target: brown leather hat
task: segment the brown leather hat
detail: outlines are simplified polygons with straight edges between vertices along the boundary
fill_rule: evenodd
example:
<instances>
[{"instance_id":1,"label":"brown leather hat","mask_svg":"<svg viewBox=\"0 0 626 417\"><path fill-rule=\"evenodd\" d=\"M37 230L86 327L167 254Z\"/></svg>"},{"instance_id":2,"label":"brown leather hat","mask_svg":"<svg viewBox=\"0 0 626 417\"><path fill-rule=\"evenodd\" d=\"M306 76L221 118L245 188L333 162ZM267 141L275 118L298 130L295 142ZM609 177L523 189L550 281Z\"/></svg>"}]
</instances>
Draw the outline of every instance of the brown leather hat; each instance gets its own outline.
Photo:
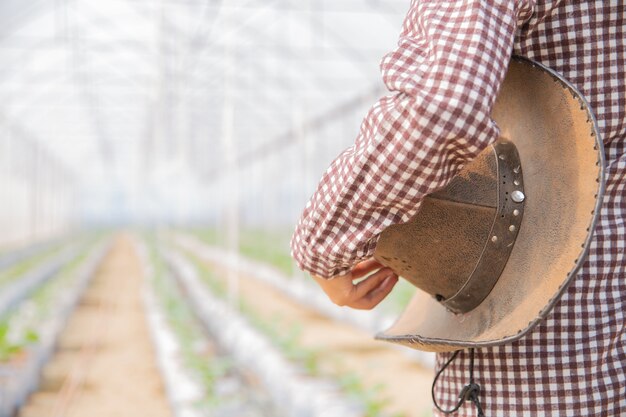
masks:
<instances>
[{"instance_id":1,"label":"brown leather hat","mask_svg":"<svg viewBox=\"0 0 626 417\"><path fill-rule=\"evenodd\" d=\"M420 289L395 324L377 338L428 351L445 351L502 344L520 338L548 314L584 261L595 224L604 186L603 147L594 118L581 94L558 74L539 64L520 58L514 58L499 93L492 115L501 130L501 139L486 149L457 175L447 187L425 198L417 214L408 223L390 226L382 233L374 257Z\"/></svg>"}]
</instances>

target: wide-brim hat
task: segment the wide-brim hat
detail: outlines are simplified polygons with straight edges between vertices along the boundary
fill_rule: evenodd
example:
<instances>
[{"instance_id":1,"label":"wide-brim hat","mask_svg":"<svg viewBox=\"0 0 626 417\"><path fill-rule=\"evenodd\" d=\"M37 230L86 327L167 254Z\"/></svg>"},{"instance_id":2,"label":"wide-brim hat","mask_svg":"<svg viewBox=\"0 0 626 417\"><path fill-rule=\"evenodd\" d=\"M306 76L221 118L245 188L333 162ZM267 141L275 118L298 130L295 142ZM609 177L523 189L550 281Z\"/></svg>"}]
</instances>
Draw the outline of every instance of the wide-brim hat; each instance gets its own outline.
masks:
<instances>
[{"instance_id":1,"label":"wide-brim hat","mask_svg":"<svg viewBox=\"0 0 626 417\"><path fill-rule=\"evenodd\" d=\"M381 235L374 257L420 288L395 324L376 338L428 351L446 351L503 344L519 339L547 316L584 262L593 233L604 189L604 163L602 142L592 113L581 93L557 73L541 65L522 58L513 58L491 114L500 129L501 138L463 168L447 187L425 198L418 212L409 222L388 227Z\"/></svg>"}]
</instances>

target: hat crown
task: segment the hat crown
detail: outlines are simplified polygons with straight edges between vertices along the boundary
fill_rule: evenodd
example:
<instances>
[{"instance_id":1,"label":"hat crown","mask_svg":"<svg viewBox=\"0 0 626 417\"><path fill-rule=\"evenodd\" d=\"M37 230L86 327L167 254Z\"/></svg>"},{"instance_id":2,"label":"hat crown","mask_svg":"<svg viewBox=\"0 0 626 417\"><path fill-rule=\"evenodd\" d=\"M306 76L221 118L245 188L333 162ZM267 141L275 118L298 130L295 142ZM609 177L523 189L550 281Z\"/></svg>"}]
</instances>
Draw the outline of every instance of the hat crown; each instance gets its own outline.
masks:
<instances>
[{"instance_id":1,"label":"hat crown","mask_svg":"<svg viewBox=\"0 0 626 417\"><path fill-rule=\"evenodd\" d=\"M523 201L513 202L509 195L515 191L523 192L521 164L514 143L501 139L484 150L455 176L446 187L425 197L417 214L407 223L390 227L383 232L377 246L376 257L414 285L433 296L453 312L466 312L474 308L486 297L497 281L511 252L523 217Z\"/></svg>"}]
</instances>

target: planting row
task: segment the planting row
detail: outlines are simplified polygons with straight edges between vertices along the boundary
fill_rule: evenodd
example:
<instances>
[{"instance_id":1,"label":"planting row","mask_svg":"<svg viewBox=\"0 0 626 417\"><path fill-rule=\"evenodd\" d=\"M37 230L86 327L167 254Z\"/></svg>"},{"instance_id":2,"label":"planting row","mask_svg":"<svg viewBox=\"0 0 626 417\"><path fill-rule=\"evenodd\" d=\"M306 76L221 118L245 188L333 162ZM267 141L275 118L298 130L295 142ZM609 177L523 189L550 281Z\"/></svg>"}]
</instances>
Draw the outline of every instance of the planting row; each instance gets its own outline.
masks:
<instances>
[{"instance_id":1,"label":"planting row","mask_svg":"<svg viewBox=\"0 0 626 417\"><path fill-rule=\"evenodd\" d=\"M222 248L206 244L203 239L198 238L193 234L177 233L172 236L174 244L206 262L217 265L263 282L277 289L295 301L314 310L331 319L347 323L370 333L376 333L390 326L397 317L397 308L407 302L415 289L402 280L400 284L411 288L400 288L399 294L385 306L369 311L362 311L345 308L339 308L330 301L311 279L286 275L283 271L272 264L247 257L242 254L228 252ZM401 353L416 361L421 366L431 369L434 365L434 355L430 353L398 348ZM389 305L397 307L391 309ZM404 300L399 304L399 300Z\"/></svg>"},{"instance_id":2,"label":"planting row","mask_svg":"<svg viewBox=\"0 0 626 417\"><path fill-rule=\"evenodd\" d=\"M152 241L150 245L139 243L140 253L145 265L145 275L147 279L144 301L152 336L157 352L159 367L164 378L167 395L175 416L197 417L209 415L216 417L281 417L280 411L273 405L267 392L254 375L247 370L237 366L233 360L213 339L197 316L171 270L166 264L161 250Z\"/></svg>"},{"instance_id":3,"label":"planting row","mask_svg":"<svg viewBox=\"0 0 626 417\"><path fill-rule=\"evenodd\" d=\"M317 387L314 391L327 393L329 400L320 400L319 410L329 416L329 403L335 400L339 401L345 409L337 413L365 416L430 415L430 402L426 397L417 401L408 399L415 398L415 392L427 392L431 371L400 355L394 347L372 340L371 333L358 330L352 325L317 315L316 310L306 303L294 302L294 298L284 291L276 291L274 285L235 274L234 282L232 271L225 267L223 258L218 262L208 262L201 254L181 247L181 253L168 257L169 261L182 285L193 286L187 292L190 304L198 303L197 309L212 310L204 314L211 318L220 317L217 311L212 311L215 297L230 304L231 310L237 310L247 324L262 336L295 370L295 374L306 378L321 381L324 388ZM279 384L282 388L274 387L273 391L282 393L280 403L287 404L301 400L309 407L314 407L314 402L301 384L287 384L279 373L269 371L268 384ZM232 325L218 320L213 332L225 331L231 343L237 334ZM253 361L258 348L243 347L243 351L249 354L248 360ZM399 384L393 381L394 373L405 377L405 383ZM294 412L295 407L287 415L314 415ZM284 394L290 385L294 392ZM254 366L262 366L257 357ZM207 291L214 295L208 299Z\"/></svg>"},{"instance_id":4,"label":"planting row","mask_svg":"<svg viewBox=\"0 0 626 417\"><path fill-rule=\"evenodd\" d=\"M57 338L67 318L76 304L105 249L105 243L101 241L97 242L93 239L79 239L74 243L56 243L34 252L28 257L9 263L0 274L0 416L11 416L38 384L40 370L54 349Z\"/></svg>"},{"instance_id":5,"label":"planting row","mask_svg":"<svg viewBox=\"0 0 626 417\"><path fill-rule=\"evenodd\" d=\"M273 324L261 321L243 304L244 316L227 303L227 290L187 259L168 248L162 258L152 251L153 296L147 298L158 299L160 314L154 313L155 307L150 308L152 316L166 316L170 335L174 335L175 343L161 331L159 349L164 351L161 367L174 388L169 390L170 400L181 415L252 416L363 416L362 407L357 401L346 401L338 384L331 380L321 378L311 370L316 366L309 352L297 352L291 335L283 335ZM200 329L193 330L189 314L197 318ZM214 341L207 340L207 331ZM180 386L188 387L181 392Z\"/></svg>"}]
</instances>

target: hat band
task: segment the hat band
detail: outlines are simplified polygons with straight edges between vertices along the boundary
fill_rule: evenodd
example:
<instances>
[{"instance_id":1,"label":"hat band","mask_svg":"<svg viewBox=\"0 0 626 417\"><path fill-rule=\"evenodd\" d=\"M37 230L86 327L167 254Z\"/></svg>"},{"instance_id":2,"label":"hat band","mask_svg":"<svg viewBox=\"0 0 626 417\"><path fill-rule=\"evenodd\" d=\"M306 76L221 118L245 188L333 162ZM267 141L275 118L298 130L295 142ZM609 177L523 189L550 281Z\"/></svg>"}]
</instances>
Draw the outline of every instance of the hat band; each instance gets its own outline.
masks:
<instances>
[{"instance_id":1,"label":"hat band","mask_svg":"<svg viewBox=\"0 0 626 417\"><path fill-rule=\"evenodd\" d=\"M457 293L447 299L439 298L440 302L453 312L458 313L465 313L476 307L484 300L494 287L505 267L518 235L523 216L525 196L521 163L516 146L511 141L500 139L492 145L497 160L498 198L497 211L489 234L478 262L467 280Z\"/></svg>"}]
</instances>

